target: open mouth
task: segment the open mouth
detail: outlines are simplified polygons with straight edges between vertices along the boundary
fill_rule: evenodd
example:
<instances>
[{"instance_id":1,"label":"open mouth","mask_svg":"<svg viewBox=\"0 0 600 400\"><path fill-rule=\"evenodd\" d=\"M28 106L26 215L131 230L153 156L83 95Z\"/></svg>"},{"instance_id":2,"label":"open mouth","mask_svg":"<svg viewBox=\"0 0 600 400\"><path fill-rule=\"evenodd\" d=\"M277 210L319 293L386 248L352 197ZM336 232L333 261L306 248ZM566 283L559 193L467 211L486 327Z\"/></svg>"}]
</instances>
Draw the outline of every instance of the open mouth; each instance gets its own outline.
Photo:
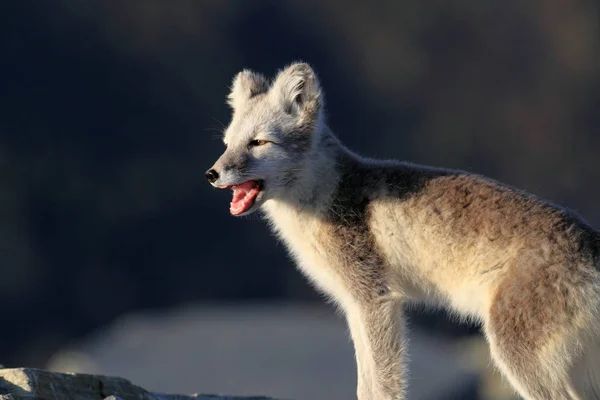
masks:
<instances>
[{"instance_id":1,"label":"open mouth","mask_svg":"<svg viewBox=\"0 0 600 400\"><path fill-rule=\"evenodd\" d=\"M258 180L251 180L238 185L227 186L233 190L233 197L230 206L230 213L235 216L243 214L251 208L254 204L258 195L259 195L263 188L263 182Z\"/></svg>"}]
</instances>

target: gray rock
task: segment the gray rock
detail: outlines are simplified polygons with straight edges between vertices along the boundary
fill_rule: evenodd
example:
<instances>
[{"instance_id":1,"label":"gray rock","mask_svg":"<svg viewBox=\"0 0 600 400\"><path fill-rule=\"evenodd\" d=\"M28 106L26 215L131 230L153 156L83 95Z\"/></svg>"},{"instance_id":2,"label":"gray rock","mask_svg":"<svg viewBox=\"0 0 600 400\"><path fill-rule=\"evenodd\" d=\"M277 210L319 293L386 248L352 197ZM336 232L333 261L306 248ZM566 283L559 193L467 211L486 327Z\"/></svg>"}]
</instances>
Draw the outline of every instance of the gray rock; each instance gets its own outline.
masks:
<instances>
[{"instance_id":1,"label":"gray rock","mask_svg":"<svg viewBox=\"0 0 600 400\"><path fill-rule=\"evenodd\" d=\"M96 400L100 398L107 400L275 400L264 397L237 397L213 395L204 395L196 394L187 396L183 395L172 395L150 392L122 378L99 375L59 373L30 368L18 368L14 369L0 369L0 400Z\"/></svg>"}]
</instances>

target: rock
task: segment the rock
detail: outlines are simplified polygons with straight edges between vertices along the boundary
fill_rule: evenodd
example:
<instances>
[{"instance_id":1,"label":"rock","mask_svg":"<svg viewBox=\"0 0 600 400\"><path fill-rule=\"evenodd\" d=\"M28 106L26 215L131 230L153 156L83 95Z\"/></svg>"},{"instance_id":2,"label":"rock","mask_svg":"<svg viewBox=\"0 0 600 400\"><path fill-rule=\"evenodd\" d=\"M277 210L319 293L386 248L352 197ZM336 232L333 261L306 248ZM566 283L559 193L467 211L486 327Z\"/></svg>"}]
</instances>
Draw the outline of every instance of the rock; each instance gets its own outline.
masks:
<instances>
[{"instance_id":1,"label":"rock","mask_svg":"<svg viewBox=\"0 0 600 400\"><path fill-rule=\"evenodd\" d=\"M173 395L149 392L125 379L100 375L56 373L38 369L28 368L17 368L15 369L0 369L0 400L96 400L100 399L109 400L275 400L264 397L237 397L213 395Z\"/></svg>"}]
</instances>

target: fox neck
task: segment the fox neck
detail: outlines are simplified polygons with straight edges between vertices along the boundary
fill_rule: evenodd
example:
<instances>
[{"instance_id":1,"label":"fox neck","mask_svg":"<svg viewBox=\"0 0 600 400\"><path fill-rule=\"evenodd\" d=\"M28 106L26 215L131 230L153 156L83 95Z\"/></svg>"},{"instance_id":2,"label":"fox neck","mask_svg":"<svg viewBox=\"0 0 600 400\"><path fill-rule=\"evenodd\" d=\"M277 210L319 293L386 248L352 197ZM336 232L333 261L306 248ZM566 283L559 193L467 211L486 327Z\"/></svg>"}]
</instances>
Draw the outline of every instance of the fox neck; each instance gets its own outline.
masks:
<instances>
[{"instance_id":1,"label":"fox neck","mask_svg":"<svg viewBox=\"0 0 600 400\"><path fill-rule=\"evenodd\" d=\"M325 212L329 207L332 196L336 190L340 180L340 167L344 160L354 156L327 127L323 126L322 130L316 136L310 155L305 161L303 167L297 174L285 191L265 203L266 214L273 214L273 210L290 207L298 211L305 211L313 213ZM273 219L276 215L268 215Z\"/></svg>"}]
</instances>

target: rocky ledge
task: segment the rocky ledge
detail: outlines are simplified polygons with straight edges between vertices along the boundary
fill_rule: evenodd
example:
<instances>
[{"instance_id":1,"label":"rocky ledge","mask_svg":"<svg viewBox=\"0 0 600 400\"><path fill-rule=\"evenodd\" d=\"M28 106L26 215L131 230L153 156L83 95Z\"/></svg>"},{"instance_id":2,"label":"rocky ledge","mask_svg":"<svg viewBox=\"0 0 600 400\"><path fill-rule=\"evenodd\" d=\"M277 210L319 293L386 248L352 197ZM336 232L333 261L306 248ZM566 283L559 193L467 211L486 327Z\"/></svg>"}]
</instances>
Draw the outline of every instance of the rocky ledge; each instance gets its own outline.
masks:
<instances>
[{"instance_id":1,"label":"rocky ledge","mask_svg":"<svg viewBox=\"0 0 600 400\"><path fill-rule=\"evenodd\" d=\"M56 373L38 369L28 368L18 368L14 369L0 369L0 400L97 400L101 399L108 400L276 400L265 397L241 397L217 395L196 394L190 395L173 395L149 392L125 379L121 378L97 375Z\"/></svg>"}]
</instances>

